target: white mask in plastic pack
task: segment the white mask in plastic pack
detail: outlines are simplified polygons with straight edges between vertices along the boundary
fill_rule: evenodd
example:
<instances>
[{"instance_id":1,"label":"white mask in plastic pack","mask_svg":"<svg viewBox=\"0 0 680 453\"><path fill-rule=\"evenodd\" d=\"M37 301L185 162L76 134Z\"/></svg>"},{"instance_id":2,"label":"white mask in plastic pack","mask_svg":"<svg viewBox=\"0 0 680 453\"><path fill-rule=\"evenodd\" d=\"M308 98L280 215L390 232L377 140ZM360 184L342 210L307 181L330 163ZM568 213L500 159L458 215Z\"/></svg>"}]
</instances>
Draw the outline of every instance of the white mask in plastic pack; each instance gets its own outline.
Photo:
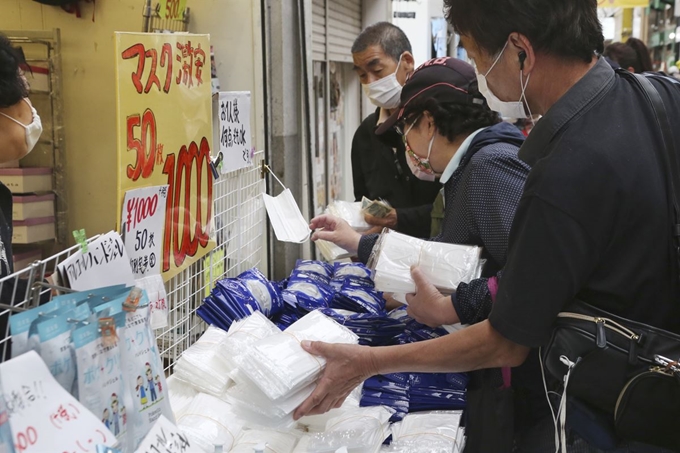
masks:
<instances>
[{"instance_id":1,"label":"white mask in plastic pack","mask_svg":"<svg viewBox=\"0 0 680 453\"><path fill-rule=\"evenodd\" d=\"M381 79L375 81L369 84L362 84L362 87L366 95L374 105L386 109L393 109L398 107L401 101L401 96L402 86L397 79L397 74L401 61L401 56L400 58L395 72Z\"/></svg>"},{"instance_id":2,"label":"white mask in plastic pack","mask_svg":"<svg viewBox=\"0 0 680 453\"><path fill-rule=\"evenodd\" d=\"M489 69L485 74L481 74L475 69L478 82L478 87L480 92L486 99L490 109L499 113L504 117L522 119L527 118L527 114L525 109L524 102L526 101L525 92L529 82L531 73L528 75L525 82L522 70L520 70L520 78L521 96L519 101L515 102L502 101L494 94L488 86L487 79L488 75L494 68L503 55L508 43L506 42L505 46Z\"/></svg>"}]
</instances>

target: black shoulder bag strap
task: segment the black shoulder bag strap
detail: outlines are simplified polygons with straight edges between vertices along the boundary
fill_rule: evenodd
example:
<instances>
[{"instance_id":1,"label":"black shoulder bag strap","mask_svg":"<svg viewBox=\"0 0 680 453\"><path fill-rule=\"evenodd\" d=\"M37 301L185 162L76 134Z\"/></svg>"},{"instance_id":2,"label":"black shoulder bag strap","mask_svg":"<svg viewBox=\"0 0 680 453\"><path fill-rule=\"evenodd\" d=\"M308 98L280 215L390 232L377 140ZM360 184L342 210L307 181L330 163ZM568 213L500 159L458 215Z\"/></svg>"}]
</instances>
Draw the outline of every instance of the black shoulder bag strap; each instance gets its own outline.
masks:
<instances>
[{"instance_id":1,"label":"black shoulder bag strap","mask_svg":"<svg viewBox=\"0 0 680 453\"><path fill-rule=\"evenodd\" d=\"M674 243L674 249L678 265L678 270L680 274L680 206L678 202L680 185L680 172L671 126L664 103L658 91L646 76L639 74L632 74L624 70L618 70L619 75L626 77L639 87L654 111L656 121L660 129L664 146L665 152L654 147L659 159L666 181L672 225L672 231Z\"/></svg>"}]
</instances>

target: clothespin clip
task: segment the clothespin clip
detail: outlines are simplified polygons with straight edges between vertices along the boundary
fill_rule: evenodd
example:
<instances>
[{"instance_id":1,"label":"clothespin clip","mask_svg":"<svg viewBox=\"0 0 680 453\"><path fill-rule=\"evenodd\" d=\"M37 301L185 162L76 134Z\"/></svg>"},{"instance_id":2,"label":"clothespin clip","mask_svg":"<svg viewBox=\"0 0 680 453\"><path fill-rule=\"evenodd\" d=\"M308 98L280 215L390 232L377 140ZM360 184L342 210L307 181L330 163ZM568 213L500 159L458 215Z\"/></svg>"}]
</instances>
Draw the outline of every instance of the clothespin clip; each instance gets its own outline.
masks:
<instances>
[{"instance_id":1,"label":"clothespin clip","mask_svg":"<svg viewBox=\"0 0 680 453\"><path fill-rule=\"evenodd\" d=\"M223 161L223 153L221 152L220 151L215 159L211 159L210 166L212 172L215 180L219 179L221 168Z\"/></svg>"},{"instance_id":2,"label":"clothespin clip","mask_svg":"<svg viewBox=\"0 0 680 453\"><path fill-rule=\"evenodd\" d=\"M75 240L80 247L81 252L84 254L88 252L88 248L87 239L86 233L84 229L79 229L81 230L74 230L73 232L73 236Z\"/></svg>"},{"instance_id":3,"label":"clothespin clip","mask_svg":"<svg viewBox=\"0 0 680 453\"><path fill-rule=\"evenodd\" d=\"M123 304L123 310L127 312L132 312L136 311L140 301L142 294L142 289L137 287L133 287L128 296L126 300Z\"/></svg>"},{"instance_id":4,"label":"clothespin clip","mask_svg":"<svg viewBox=\"0 0 680 453\"><path fill-rule=\"evenodd\" d=\"M113 317L103 317L99 319L99 327L102 338L102 342L104 347L110 347L115 345L118 340L116 332L116 328L115 321Z\"/></svg>"}]
</instances>

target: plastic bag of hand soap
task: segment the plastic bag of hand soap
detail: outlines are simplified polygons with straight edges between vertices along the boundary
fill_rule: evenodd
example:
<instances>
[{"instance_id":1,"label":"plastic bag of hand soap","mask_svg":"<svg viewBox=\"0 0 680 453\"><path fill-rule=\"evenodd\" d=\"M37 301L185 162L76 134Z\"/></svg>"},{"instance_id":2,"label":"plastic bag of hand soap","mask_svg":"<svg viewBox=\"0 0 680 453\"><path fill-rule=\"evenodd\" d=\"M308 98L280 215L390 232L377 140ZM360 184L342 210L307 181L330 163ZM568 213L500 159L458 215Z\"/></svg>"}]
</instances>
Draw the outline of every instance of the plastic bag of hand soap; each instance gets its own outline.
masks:
<instances>
[{"instance_id":1,"label":"plastic bag of hand soap","mask_svg":"<svg viewBox=\"0 0 680 453\"><path fill-rule=\"evenodd\" d=\"M321 261L305 260L298 260L296 263L295 270L298 271L314 273L325 277L329 279L333 276L333 267L327 263Z\"/></svg>"},{"instance_id":2,"label":"plastic bag of hand soap","mask_svg":"<svg viewBox=\"0 0 680 453\"><path fill-rule=\"evenodd\" d=\"M174 424L174 418L167 395L167 385L163 367L160 359L155 337L150 325L150 314L147 295L134 287L123 306L126 311L126 320L124 332L124 344L122 352L122 367L126 386L132 397L133 403L127 412L129 424L128 436L130 451L134 451L152 427L155 421L162 415Z\"/></svg>"},{"instance_id":3,"label":"plastic bag of hand soap","mask_svg":"<svg viewBox=\"0 0 680 453\"><path fill-rule=\"evenodd\" d=\"M257 269L253 268L240 274L237 278L247 287L251 294L258 302L260 309L267 317L278 313L283 309L283 301L281 297L281 291L278 286L273 284Z\"/></svg>"},{"instance_id":4,"label":"plastic bag of hand soap","mask_svg":"<svg viewBox=\"0 0 680 453\"><path fill-rule=\"evenodd\" d=\"M77 329L73 333L73 342L76 349L76 359L78 371L78 387L79 401L94 414L101 418L102 423L114 434L125 452L131 452L127 435L130 426L127 414L132 402L125 385L121 364L121 351L125 344L120 337L124 335L125 319L125 313L121 311L113 316L101 318L98 322L93 322Z\"/></svg>"},{"instance_id":5,"label":"plastic bag of hand soap","mask_svg":"<svg viewBox=\"0 0 680 453\"><path fill-rule=\"evenodd\" d=\"M53 318L47 319L38 324L37 329L40 342L39 353L40 356L47 366L55 379L64 389L70 393L75 394L76 370L75 352L73 348L72 335L72 330L75 326L74 321L74 313L72 309L66 312ZM89 309L85 308L89 314Z\"/></svg>"}]
</instances>

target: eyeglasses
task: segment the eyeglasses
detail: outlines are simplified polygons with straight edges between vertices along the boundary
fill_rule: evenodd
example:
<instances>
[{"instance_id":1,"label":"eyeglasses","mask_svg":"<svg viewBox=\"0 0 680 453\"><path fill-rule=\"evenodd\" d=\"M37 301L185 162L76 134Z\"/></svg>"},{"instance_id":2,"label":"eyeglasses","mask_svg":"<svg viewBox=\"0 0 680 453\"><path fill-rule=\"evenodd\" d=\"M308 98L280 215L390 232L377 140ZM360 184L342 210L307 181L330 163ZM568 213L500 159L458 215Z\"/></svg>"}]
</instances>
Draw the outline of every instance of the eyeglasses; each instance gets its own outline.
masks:
<instances>
[{"instance_id":1,"label":"eyeglasses","mask_svg":"<svg viewBox=\"0 0 680 453\"><path fill-rule=\"evenodd\" d=\"M403 118L397 122L394 126L394 130L401 136L405 136L408 131L415 125L419 119L421 115L420 114L414 117L412 114L410 118L415 118L411 122L408 118ZM406 126L410 124L410 127Z\"/></svg>"}]
</instances>

